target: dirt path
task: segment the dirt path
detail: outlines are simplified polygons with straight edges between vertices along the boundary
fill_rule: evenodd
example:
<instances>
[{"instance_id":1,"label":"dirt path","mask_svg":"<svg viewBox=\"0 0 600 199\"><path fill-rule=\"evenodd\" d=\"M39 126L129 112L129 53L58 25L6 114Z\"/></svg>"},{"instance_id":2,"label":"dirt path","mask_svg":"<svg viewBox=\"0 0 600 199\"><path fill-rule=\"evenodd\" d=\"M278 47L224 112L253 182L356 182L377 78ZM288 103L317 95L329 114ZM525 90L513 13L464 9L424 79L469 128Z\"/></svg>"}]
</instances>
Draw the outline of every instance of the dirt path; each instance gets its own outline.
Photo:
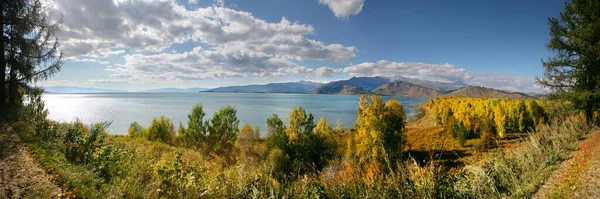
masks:
<instances>
[{"instance_id":1,"label":"dirt path","mask_svg":"<svg viewBox=\"0 0 600 199\"><path fill-rule=\"evenodd\" d=\"M578 150L573 152L568 160L561 163L558 167L552 174L549 179L540 189L534 198L600 198L600 130L596 130L596 131L587 136L585 140L579 143Z\"/></svg>"},{"instance_id":2,"label":"dirt path","mask_svg":"<svg viewBox=\"0 0 600 199\"><path fill-rule=\"evenodd\" d=\"M0 198L57 198L61 192L59 188L51 182L49 177L39 165L32 159L31 155L26 146L20 143L18 136L13 133L9 130L2 129L3 133L0 133Z\"/></svg>"}]
</instances>

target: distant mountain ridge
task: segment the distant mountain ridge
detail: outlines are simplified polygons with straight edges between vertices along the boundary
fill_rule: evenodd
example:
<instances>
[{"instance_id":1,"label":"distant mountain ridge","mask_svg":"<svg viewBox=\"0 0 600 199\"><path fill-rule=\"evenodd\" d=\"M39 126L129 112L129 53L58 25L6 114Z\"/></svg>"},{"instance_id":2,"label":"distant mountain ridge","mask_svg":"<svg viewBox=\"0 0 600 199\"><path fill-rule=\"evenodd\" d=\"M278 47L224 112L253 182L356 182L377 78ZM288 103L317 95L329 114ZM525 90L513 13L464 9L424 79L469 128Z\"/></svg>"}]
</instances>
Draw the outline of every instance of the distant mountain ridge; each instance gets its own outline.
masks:
<instances>
[{"instance_id":1,"label":"distant mountain ridge","mask_svg":"<svg viewBox=\"0 0 600 199\"><path fill-rule=\"evenodd\" d=\"M418 97L429 98L438 96L443 94L442 92L429 88L422 86L416 85L408 82L397 80L380 86L372 91L375 93L380 95L395 96L399 96Z\"/></svg>"},{"instance_id":2,"label":"distant mountain ridge","mask_svg":"<svg viewBox=\"0 0 600 199\"><path fill-rule=\"evenodd\" d=\"M160 89L155 89L139 91L140 92L197 92L202 91L209 90L209 88L158 88Z\"/></svg>"},{"instance_id":3,"label":"distant mountain ridge","mask_svg":"<svg viewBox=\"0 0 600 199\"><path fill-rule=\"evenodd\" d=\"M272 83L261 85L232 86L222 87L207 90L204 92L223 92L246 93L307 93L323 84L319 83L307 81L300 81L298 82L276 83Z\"/></svg>"},{"instance_id":4,"label":"distant mountain ridge","mask_svg":"<svg viewBox=\"0 0 600 199\"><path fill-rule=\"evenodd\" d=\"M381 77L352 77L351 79L345 80L336 81L325 84L309 92L312 94L342 94L334 92L336 90L341 86L345 85L359 87L365 90L372 90L386 83L390 82L389 78Z\"/></svg>"},{"instance_id":5,"label":"distant mountain ridge","mask_svg":"<svg viewBox=\"0 0 600 199\"><path fill-rule=\"evenodd\" d=\"M280 93L323 94L358 95L367 94L375 94L389 96L418 97L428 98L439 97L466 97L489 98L526 99L535 98L524 93L505 91L478 86L471 86L459 81L449 83L408 78L400 76L388 77L353 77L349 79L330 82L325 84L307 81L290 82L282 83L272 83L260 85L231 86L221 87L206 90L202 88L166 88L138 91L136 92L221 92L244 93ZM129 92L124 90L89 88L62 86L45 87L45 92L58 93L104 93Z\"/></svg>"},{"instance_id":6,"label":"distant mountain ridge","mask_svg":"<svg viewBox=\"0 0 600 199\"><path fill-rule=\"evenodd\" d=\"M524 94L525 93L503 91L479 86L469 86L457 90L442 96L443 97L463 97L486 98L493 98L514 99L533 99L534 97Z\"/></svg>"},{"instance_id":7,"label":"distant mountain ridge","mask_svg":"<svg viewBox=\"0 0 600 199\"><path fill-rule=\"evenodd\" d=\"M371 94L372 92L370 91L357 86L348 85L344 84L336 87L330 88L330 86L327 90L319 91L318 90L319 94L333 94L350 95L354 95Z\"/></svg>"},{"instance_id":8,"label":"distant mountain ridge","mask_svg":"<svg viewBox=\"0 0 600 199\"><path fill-rule=\"evenodd\" d=\"M450 83L413 79L400 76L388 77L353 77L347 80L343 80L331 82L314 89L309 93L316 94L348 94L348 92L342 93L340 87L344 85L357 87L375 94L395 96L422 97L434 97L442 95L463 87L468 86L468 85L459 81Z\"/></svg>"},{"instance_id":9,"label":"distant mountain ridge","mask_svg":"<svg viewBox=\"0 0 600 199\"><path fill-rule=\"evenodd\" d=\"M439 91L444 92L452 91L460 88L470 86L460 81L456 81L451 83L440 82L434 81L423 80L408 78L400 76L395 76L391 78L392 81L396 81L398 80L416 85L422 86L428 88Z\"/></svg>"}]
</instances>

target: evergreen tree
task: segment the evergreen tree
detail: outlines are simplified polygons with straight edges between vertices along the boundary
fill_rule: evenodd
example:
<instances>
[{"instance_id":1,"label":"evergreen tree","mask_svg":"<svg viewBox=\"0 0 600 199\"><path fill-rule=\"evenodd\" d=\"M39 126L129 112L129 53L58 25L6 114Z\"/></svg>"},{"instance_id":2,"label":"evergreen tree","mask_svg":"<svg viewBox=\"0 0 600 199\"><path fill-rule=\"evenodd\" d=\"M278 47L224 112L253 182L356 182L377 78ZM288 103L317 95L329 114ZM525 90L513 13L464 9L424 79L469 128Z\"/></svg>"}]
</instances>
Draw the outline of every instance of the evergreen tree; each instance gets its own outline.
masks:
<instances>
[{"instance_id":1,"label":"evergreen tree","mask_svg":"<svg viewBox=\"0 0 600 199\"><path fill-rule=\"evenodd\" d=\"M188 125L187 129L180 127L179 135L184 145L188 147L197 147L206 139L207 125L203 120L205 113L203 110L203 107L201 103L197 103L192 109L188 116Z\"/></svg>"},{"instance_id":2,"label":"evergreen tree","mask_svg":"<svg viewBox=\"0 0 600 199\"><path fill-rule=\"evenodd\" d=\"M556 54L555 56L542 61L545 69L544 76L537 81L545 87L551 89L556 92L552 96L555 98L565 99L570 101L578 108L584 110L586 119L591 122L594 110L598 108L600 100L600 1L596 0L573 0L565 3L565 10L561 12L559 18L552 17L548 20L551 38L549 42L546 46Z\"/></svg>"},{"instance_id":3,"label":"evergreen tree","mask_svg":"<svg viewBox=\"0 0 600 199\"><path fill-rule=\"evenodd\" d=\"M229 155L235 148L235 142L237 138L239 130L239 124L240 122L236 115L237 114L237 110L231 106L225 106L216 111L210 121L208 128L209 133L206 138L207 150L206 152L213 152L219 155Z\"/></svg>"},{"instance_id":4,"label":"evergreen tree","mask_svg":"<svg viewBox=\"0 0 600 199\"><path fill-rule=\"evenodd\" d=\"M0 72L1 77L0 80L0 113L4 114L7 108L14 108L19 100L18 88L27 83L34 81L46 79L60 70L62 54L58 50L58 40L55 34L58 30L58 24L49 20L46 15L45 9L39 0L6 0L1 3L2 38L0 42L2 53ZM8 94L6 88L8 82Z\"/></svg>"}]
</instances>

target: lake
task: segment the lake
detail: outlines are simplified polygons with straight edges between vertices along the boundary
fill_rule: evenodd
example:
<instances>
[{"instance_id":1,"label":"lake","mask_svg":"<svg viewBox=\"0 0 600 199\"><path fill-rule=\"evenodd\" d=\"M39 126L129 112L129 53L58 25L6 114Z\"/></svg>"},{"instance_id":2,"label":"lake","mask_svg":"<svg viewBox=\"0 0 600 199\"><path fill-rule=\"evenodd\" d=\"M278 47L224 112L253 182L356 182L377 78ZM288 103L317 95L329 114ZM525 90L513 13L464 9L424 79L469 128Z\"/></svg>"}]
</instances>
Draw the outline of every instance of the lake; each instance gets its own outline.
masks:
<instances>
[{"instance_id":1,"label":"lake","mask_svg":"<svg viewBox=\"0 0 600 199\"><path fill-rule=\"evenodd\" d=\"M46 106L50 113L49 118L53 120L64 122L71 122L77 119L86 124L90 124L101 121L113 121L108 130L110 134L127 134L127 129L132 122L137 121L140 125L147 127L154 117L168 116L177 128L180 122L186 127L187 115L193 106L198 102L202 103L206 114L204 120L211 118L214 112L221 106L230 105L237 109L237 115L240 121L240 127L247 123L258 126L262 131L266 131L266 118L274 113L279 115L282 120L287 123L289 111L298 106L304 107L308 112L312 112L315 118L315 122L323 116L329 121L334 129L338 119L340 119L344 127L352 127L357 117L356 109L358 108L359 96L339 95L293 94L257 93L218 93L203 92L199 93L106 93L84 94L63 94L47 93L43 96ZM414 115L417 105L425 102L428 98L384 97L384 101L393 98L402 102L408 115Z\"/></svg>"}]
</instances>

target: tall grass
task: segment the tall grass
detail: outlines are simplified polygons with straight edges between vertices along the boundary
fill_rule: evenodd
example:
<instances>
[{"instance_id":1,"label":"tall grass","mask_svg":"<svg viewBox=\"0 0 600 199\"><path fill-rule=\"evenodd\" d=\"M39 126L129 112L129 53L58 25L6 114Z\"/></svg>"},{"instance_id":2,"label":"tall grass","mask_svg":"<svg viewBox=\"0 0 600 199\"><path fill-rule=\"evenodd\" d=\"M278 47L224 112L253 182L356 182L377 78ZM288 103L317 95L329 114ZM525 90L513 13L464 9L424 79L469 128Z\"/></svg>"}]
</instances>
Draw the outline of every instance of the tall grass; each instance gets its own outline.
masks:
<instances>
[{"instance_id":1,"label":"tall grass","mask_svg":"<svg viewBox=\"0 0 600 199\"><path fill-rule=\"evenodd\" d=\"M88 127L78 122L68 124L48 122L43 118L29 117L13 125L32 149L34 156L69 196L83 196L87 198L302 198L521 198L531 196L546 179L556 163L564 159L569 152L575 149L577 142L591 130L581 117L569 116L556 119L548 124L540 124L537 132L529 133L521 142L506 148L496 148L487 152L485 158L460 168L447 168L437 159L438 155L430 150L428 163L421 163L407 156L391 161L385 157L383 161L360 161L359 157L351 155L340 155L348 152L344 144L336 143L335 156L315 172L293 173L281 173L281 162L290 162L290 157L279 148L269 150L264 140L257 139L243 141L244 147L234 147L230 154L206 153L196 149L172 145L139 137L107 135L102 123ZM333 137L336 142L344 142L353 137L354 133L341 133ZM296 165L289 169L293 171L301 168ZM232 164L230 155L236 156Z\"/></svg>"},{"instance_id":2,"label":"tall grass","mask_svg":"<svg viewBox=\"0 0 600 199\"><path fill-rule=\"evenodd\" d=\"M519 198L531 196L548 177L552 169L553 164L563 160L569 151L576 149L577 141L590 131L589 126L579 117L567 117L553 122L553 126L545 125L541 125L538 133L530 133L517 148L501 149L496 151L489 157L475 164L465 166L462 170L462 173L456 182L455 189L459 191L459 195L463 197L476 198L501 198L508 197Z\"/></svg>"}]
</instances>

